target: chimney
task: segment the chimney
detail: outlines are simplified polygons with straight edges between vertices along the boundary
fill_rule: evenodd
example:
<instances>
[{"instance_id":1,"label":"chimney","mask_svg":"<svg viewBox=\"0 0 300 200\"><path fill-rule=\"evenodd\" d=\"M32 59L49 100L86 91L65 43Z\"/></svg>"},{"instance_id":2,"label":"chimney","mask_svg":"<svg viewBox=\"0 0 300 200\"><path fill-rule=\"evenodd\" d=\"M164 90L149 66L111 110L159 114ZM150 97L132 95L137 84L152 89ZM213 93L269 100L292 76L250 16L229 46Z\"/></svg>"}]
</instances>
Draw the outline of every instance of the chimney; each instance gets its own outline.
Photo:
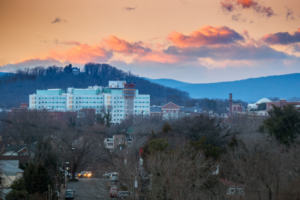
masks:
<instances>
[{"instance_id":1,"label":"chimney","mask_svg":"<svg viewBox=\"0 0 300 200\"><path fill-rule=\"evenodd\" d=\"M229 115L232 115L232 100L233 102L232 97L232 93L230 93L229 96Z\"/></svg>"}]
</instances>

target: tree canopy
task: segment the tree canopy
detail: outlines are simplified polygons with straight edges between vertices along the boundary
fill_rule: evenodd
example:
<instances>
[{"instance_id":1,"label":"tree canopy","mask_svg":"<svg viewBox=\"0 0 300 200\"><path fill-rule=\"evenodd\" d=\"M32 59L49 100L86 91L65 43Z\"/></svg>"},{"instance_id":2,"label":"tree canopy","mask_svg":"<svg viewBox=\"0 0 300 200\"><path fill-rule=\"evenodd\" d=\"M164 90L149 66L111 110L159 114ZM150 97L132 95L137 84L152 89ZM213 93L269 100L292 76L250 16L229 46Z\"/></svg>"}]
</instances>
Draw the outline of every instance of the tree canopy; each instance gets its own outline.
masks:
<instances>
[{"instance_id":1,"label":"tree canopy","mask_svg":"<svg viewBox=\"0 0 300 200\"><path fill-rule=\"evenodd\" d=\"M272 108L269 112L268 110L269 117L263 121L263 123L260 127L261 132L265 131L272 136L274 136L279 142L283 144L288 145L294 141L299 133L300 133L300 113L298 109L293 105L288 105L281 107L273 106L273 110Z\"/></svg>"}]
</instances>

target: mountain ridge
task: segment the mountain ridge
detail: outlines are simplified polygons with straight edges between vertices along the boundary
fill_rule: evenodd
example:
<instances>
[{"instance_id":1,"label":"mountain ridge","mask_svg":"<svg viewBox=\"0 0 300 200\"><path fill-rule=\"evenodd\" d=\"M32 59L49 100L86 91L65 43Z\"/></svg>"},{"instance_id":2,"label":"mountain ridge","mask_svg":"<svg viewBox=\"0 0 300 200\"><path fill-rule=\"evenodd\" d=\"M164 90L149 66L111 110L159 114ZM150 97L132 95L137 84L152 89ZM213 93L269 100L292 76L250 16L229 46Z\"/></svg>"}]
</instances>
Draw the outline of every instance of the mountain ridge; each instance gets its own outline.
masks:
<instances>
[{"instance_id":1,"label":"mountain ridge","mask_svg":"<svg viewBox=\"0 0 300 200\"><path fill-rule=\"evenodd\" d=\"M253 78L233 81L210 83L188 83L171 79L153 79L145 78L148 80L155 83L165 86L178 89L189 93L191 98L216 98L223 99L228 98L228 93L233 93L233 99L241 99L245 101L251 102L255 102L262 98L276 97L289 99L296 96L300 97L300 93L298 88L296 87L300 85L300 73L294 73L292 74L278 75Z\"/></svg>"}]
</instances>

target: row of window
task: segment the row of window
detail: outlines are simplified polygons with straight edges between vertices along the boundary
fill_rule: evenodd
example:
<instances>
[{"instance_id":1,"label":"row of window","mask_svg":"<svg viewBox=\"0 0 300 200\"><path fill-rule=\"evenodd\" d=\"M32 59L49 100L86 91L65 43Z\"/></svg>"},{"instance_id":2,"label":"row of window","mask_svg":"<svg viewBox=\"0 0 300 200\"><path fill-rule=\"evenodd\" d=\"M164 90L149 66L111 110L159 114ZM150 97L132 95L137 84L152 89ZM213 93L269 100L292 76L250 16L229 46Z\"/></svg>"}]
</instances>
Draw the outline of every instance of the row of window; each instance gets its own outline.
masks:
<instances>
[{"instance_id":1,"label":"row of window","mask_svg":"<svg viewBox=\"0 0 300 200\"><path fill-rule=\"evenodd\" d=\"M114 99L122 99L122 97L114 97Z\"/></svg>"},{"instance_id":2,"label":"row of window","mask_svg":"<svg viewBox=\"0 0 300 200\"><path fill-rule=\"evenodd\" d=\"M149 97L135 97L135 99L149 99Z\"/></svg>"},{"instance_id":3,"label":"row of window","mask_svg":"<svg viewBox=\"0 0 300 200\"><path fill-rule=\"evenodd\" d=\"M135 110L135 112L149 112L149 110Z\"/></svg>"},{"instance_id":4,"label":"row of window","mask_svg":"<svg viewBox=\"0 0 300 200\"><path fill-rule=\"evenodd\" d=\"M149 106L135 106L135 108L149 108Z\"/></svg>"},{"instance_id":5,"label":"row of window","mask_svg":"<svg viewBox=\"0 0 300 200\"><path fill-rule=\"evenodd\" d=\"M65 106L47 106L47 108L65 108ZM37 108L44 108L44 106L40 106Z\"/></svg>"},{"instance_id":6,"label":"row of window","mask_svg":"<svg viewBox=\"0 0 300 200\"><path fill-rule=\"evenodd\" d=\"M124 110L114 110L114 112L124 112Z\"/></svg>"},{"instance_id":7,"label":"row of window","mask_svg":"<svg viewBox=\"0 0 300 200\"><path fill-rule=\"evenodd\" d=\"M102 97L76 97L76 99L102 99Z\"/></svg>"},{"instance_id":8,"label":"row of window","mask_svg":"<svg viewBox=\"0 0 300 200\"><path fill-rule=\"evenodd\" d=\"M117 103L124 103L124 101L114 101L115 105Z\"/></svg>"},{"instance_id":9,"label":"row of window","mask_svg":"<svg viewBox=\"0 0 300 200\"><path fill-rule=\"evenodd\" d=\"M134 102L137 103L145 103L149 104L149 102Z\"/></svg>"},{"instance_id":10,"label":"row of window","mask_svg":"<svg viewBox=\"0 0 300 200\"><path fill-rule=\"evenodd\" d=\"M101 101L95 102L81 101L76 101L76 104L85 103L90 103L94 104L99 103L97 104L102 104L102 101L100 102Z\"/></svg>"},{"instance_id":11,"label":"row of window","mask_svg":"<svg viewBox=\"0 0 300 200\"><path fill-rule=\"evenodd\" d=\"M125 106L114 106L114 108L123 108Z\"/></svg>"},{"instance_id":12,"label":"row of window","mask_svg":"<svg viewBox=\"0 0 300 200\"><path fill-rule=\"evenodd\" d=\"M39 97L40 101L42 99L60 99L65 100L65 97Z\"/></svg>"},{"instance_id":13,"label":"row of window","mask_svg":"<svg viewBox=\"0 0 300 200\"><path fill-rule=\"evenodd\" d=\"M76 106L76 108L102 108L102 106Z\"/></svg>"},{"instance_id":14,"label":"row of window","mask_svg":"<svg viewBox=\"0 0 300 200\"><path fill-rule=\"evenodd\" d=\"M48 104L52 104L50 103L55 104L65 104L65 102L37 102L40 104L45 104L43 103Z\"/></svg>"},{"instance_id":15,"label":"row of window","mask_svg":"<svg viewBox=\"0 0 300 200\"><path fill-rule=\"evenodd\" d=\"M125 116L122 114L114 114L114 117L119 116Z\"/></svg>"}]
</instances>

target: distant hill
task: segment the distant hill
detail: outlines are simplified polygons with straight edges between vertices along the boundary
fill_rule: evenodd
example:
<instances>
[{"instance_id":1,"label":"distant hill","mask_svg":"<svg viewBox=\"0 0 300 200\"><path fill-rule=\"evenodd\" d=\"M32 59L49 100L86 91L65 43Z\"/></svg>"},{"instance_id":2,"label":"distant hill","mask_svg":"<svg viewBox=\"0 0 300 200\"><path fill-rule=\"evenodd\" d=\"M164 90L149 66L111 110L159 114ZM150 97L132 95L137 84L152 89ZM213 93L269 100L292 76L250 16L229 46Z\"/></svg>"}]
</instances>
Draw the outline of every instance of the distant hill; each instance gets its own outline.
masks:
<instances>
[{"instance_id":1,"label":"distant hill","mask_svg":"<svg viewBox=\"0 0 300 200\"><path fill-rule=\"evenodd\" d=\"M214 98L223 99L228 98L229 93L233 93L233 99L239 99L250 102L255 102L262 98L276 97L288 99L294 97L300 97L300 92L299 88L300 84L300 73L296 73L294 74L290 74L284 75L255 78L248 79L229 82L225 82L202 84L195 84L182 82L171 79L146 79L155 83L185 91L189 93L191 98Z\"/></svg>"},{"instance_id":2,"label":"distant hill","mask_svg":"<svg viewBox=\"0 0 300 200\"><path fill-rule=\"evenodd\" d=\"M9 73L4 72L0 72L0 77L3 76L7 75Z\"/></svg>"}]
</instances>

